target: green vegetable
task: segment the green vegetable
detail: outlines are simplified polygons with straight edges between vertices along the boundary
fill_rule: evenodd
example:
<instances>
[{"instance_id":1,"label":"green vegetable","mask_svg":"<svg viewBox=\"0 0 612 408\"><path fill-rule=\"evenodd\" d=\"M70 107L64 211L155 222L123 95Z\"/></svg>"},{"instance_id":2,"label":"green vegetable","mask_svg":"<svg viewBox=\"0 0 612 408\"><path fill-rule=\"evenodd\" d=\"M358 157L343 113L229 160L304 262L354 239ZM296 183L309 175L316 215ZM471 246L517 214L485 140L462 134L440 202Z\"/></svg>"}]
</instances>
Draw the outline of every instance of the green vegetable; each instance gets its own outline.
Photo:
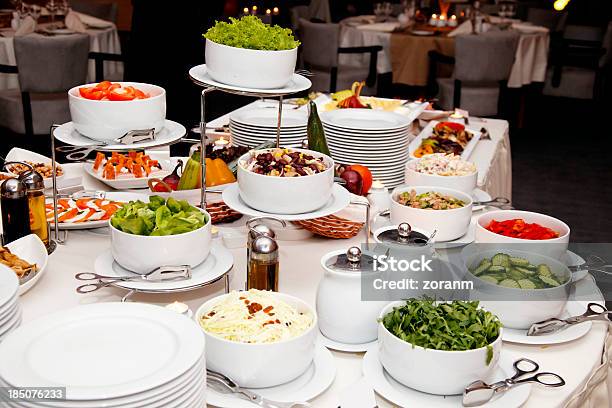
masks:
<instances>
[{"instance_id":1,"label":"green vegetable","mask_svg":"<svg viewBox=\"0 0 612 408\"><path fill-rule=\"evenodd\" d=\"M473 272L474 275L477 276L484 272L491 267L491 262L487 259L486 258L482 260L478 266Z\"/></svg>"},{"instance_id":2,"label":"green vegetable","mask_svg":"<svg viewBox=\"0 0 612 408\"><path fill-rule=\"evenodd\" d=\"M525 266L529 265L529 261L526 259L518 257L510 257L509 259L511 264L515 266Z\"/></svg>"},{"instance_id":3,"label":"green vegetable","mask_svg":"<svg viewBox=\"0 0 612 408\"><path fill-rule=\"evenodd\" d=\"M552 272L548 266L549 265L541 264L539 266L538 264L537 270L538 274L542 276L552 277Z\"/></svg>"},{"instance_id":4,"label":"green vegetable","mask_svg":"<svg viewBox=\"0 0 612 408\"><path fill-rule=\"evenodd\" d=\"M167 201L158 196L151 196L148 204L141 201L132 201L125 205L112 216L111 221L112 226L122 231L130 234L148 236L177 235L195 230L203 226L207 221L205 215L187 202L183 200L178 201L171 197Z\"/></svg>"},{"instance_id":5,"label":"green vegetable","mask_svg":"<svg viewBox=\"0 0 612 408\"><path fill-rule=\"evenodd\" d=\"M498 266L510 266L509 263L509 256L505 254L501 253L497 253L499 254L494 255L492 259L491 260L493 265Z\"/></svg>"},{"instance_id":6,"label":"green vegetable","mask_svg":"<svg viewBox=\"0 0 612 408\"><path fill-rule=\"evenodd\" d=\"M558 282L554 279L551 277L540 275L539 278L545 283L553 287L559 286L559 282Z\"/></svg>"},{"instance_id":7,"label":"green vegetable","mask_svg":"<svg viewBox=\"0 0 612 408\"><path fill-rule=\"evenodd\" d=\"M295 39L291 30L287 28L283 28L277 25L272 26L264 23L258 17L249 15L238 19L230 17L230 22L223 22L219 21L203 35L206 39L214 42L220 44L233 47L258 50L289 50L298 47L300 43Z\"/></svg>"},{"instance_id":8,"label":"green vegetable","mask_svg":"<svg viewBox=\"0 0 612 408\"><path fill-rule=\"evenodd\" d=\"M471 350L487 346L488 347L499 337L501 323L496 316L485 310L478 308L479 301L455 301L448 303L438 303L430 299L423 300L409 299L406 304L395 308L381 319L384 326L395 336L415 346L438 350L456 351ZM492 357L492 347L487 353L487 365Z\"/></svg>"},{"instance_id":9,"label":"green vegetable","mask_svg":"<svg viewBox=\"0 0 612 408\"><path fill-rule=\"evenodd\" d=\"M512 288L518 288L520 287L517 281L512 279L505 279L498 283L501 286Z\"/></svg>"},{"instance_id":10,"label":"green vegetable","mask_svg":"<svg viewBox=\"0 0 612 408\"><path fill-rule=\"evenodd\" d=\"M535 289L536 287L535 283L528 279L522 279L518 281L518 283L521 289Z\"/></svg>"}]
</instances>

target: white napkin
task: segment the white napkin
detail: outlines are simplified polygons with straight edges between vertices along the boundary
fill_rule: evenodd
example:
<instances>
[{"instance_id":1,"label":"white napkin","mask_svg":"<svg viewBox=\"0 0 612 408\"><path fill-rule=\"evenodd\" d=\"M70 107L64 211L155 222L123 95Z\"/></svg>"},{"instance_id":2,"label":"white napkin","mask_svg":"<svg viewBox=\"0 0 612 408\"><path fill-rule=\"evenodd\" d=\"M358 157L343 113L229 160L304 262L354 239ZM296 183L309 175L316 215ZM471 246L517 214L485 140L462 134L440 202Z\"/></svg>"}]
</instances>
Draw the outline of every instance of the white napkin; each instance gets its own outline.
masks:
<instances>
[{"instance_id":1,"label":"white napkin","mask_svg":"<svg viewBox=\"0 0 612 408\"><path fill-rule=\"evenodd\" d=\"M546 33L550 30L547 28L542 26L538 26L530 24L524 23L513 23L512 28L522 33L530 34L534 33Z\"/></svg>"},{"instance_id":2,"label":"white napkin","mask_svg":"<svg viewBox=\"0 0 612 408\"><path fill-rule=\"evenodd\" d=\"M391 32L398 28L400 24L398 23L400 22L380 22L382 23L377 23L362 25L358 26L357 28L361 30L373 31L386 32Z\"/></svg>"},{"instance_id":3,"label":"white napkin","mask_svg":"<svg viewBox=\"0 0 612 408\"><path fill-rule=\"evenodd\" d=\"M101 28L108 28L113 27L114 24L112 22L105 20L89 15L81 13L74 11L72 13L76 14L80 19L82 23L86 25L87 27L103 29Z\"/></svg>"},{"instance_id":4,"label":"white napkin","mask_svg":"<svg viewBox=\"0 0 612 408\"><path fill-rule=\"evenodd\" d=\"M76 13L71 10L70 10L66 16L65 19L65 24L67 28L79 33L83 33L86 32L86 28L80 18Z\"/></svg>"},{"instance_id":5,"label":"white napkin","mask_svg":"<svg viewBox=\"0 0 612 408\"><path fill-rule=\"evenodd\" d=\"M21 22L18 28L15 33L15 36L24 36L33 33L36 29L36 22L32 16L26 16Z\"/></svg>"}]
</instances>

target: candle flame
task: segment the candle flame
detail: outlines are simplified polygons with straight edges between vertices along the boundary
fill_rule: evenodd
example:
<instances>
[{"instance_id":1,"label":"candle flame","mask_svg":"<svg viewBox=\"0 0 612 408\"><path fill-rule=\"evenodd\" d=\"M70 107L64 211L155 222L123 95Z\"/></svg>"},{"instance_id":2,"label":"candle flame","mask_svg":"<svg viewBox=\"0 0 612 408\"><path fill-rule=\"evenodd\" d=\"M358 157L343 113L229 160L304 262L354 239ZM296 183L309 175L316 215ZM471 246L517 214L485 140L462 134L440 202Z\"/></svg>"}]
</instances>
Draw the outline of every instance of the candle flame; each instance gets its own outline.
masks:
<instances>
[{"instance_id":1,"label":"candle flame","mask_svg":"<svg viewBox=\"0 0 612 408\"><path fill-rule=\"evenodd\" d=\"M270 9L266 9L266 15L270 15L271 14L271 10Z\"/></svg>"},{"instance_id":2,"label":"candle flame","mask_svg":"<svg viewBox=\"0 0 612 408\"><path fill-rule=\"evenodd\" d=\"M570 0L556 0L553 5L554 9L558 11L561 11L566 7Z\"/></svg>"},{"instance_id":3,"label":"candle flame","mask_svg":"<svg viewBox=\"0 0 612 408\"><path fill-rule=\"evenodd\" d=\"M437 19L438 18L437 14L432 14L431 18L433 19Z\"/></svg>"}]
</instances>

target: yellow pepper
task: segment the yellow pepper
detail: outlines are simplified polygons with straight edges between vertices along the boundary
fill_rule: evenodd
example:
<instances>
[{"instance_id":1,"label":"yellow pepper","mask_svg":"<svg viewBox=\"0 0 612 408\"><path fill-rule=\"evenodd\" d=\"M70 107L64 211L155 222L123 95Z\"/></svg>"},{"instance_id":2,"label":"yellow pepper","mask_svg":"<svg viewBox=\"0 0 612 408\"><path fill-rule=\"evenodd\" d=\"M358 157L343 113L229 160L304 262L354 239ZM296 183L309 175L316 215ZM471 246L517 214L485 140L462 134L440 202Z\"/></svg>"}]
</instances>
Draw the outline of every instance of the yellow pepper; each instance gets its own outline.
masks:
<instances>
[{"instance_id":1,"label":"yellow pepper","mask_svg":"<svg viewBox=\"0 0 612 408\"><path fill-rule=\"evenodd\" d=\"M224 184L232 183L236 181L236 179L234 175L223 160L219 158L212 160L208 158L205 160L206 168L206 186L211 187Z\"/></svg>"}]
</instances>

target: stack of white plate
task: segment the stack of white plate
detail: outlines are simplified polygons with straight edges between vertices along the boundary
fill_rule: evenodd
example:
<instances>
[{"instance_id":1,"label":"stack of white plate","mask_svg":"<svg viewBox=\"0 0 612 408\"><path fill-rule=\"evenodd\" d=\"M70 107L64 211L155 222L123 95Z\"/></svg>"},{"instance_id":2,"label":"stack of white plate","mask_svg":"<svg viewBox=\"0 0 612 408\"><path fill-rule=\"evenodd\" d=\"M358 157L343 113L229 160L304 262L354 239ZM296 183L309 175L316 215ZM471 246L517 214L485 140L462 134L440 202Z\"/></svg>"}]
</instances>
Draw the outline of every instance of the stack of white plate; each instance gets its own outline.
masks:
<instances>
[{"instance_id":1,"label":"stack of white plate","mask_svg":"<svg viewBox=\"0 0 612 408\"><path fill-rule=\"evenodd\" d=\"M14 271L9 267L0 264L0 342L14 330L18 328L21 322L21 308L18 301L19 281Z\"/></svg>"},{"instance_id":2,"label":"stack of white plate","mask_svg":"<svg viewBox=\"0 0 612 408\"><path fill-rule=\"evenodd\" d=\"M192 320L162 307L136 303L103 303L82 306L47 315L22 326L6 337L0 345L0 386L21 387L66 387L65 399L55 400L18 402L18 406L67 408L120 407L153 407L200 408L205 406L206 378L203 331Z\"/></svg>"},{"instance_id":3,"label":"stack of white plate","mask_svg":"<svg viewBox=\"0 0 612 408\"><path fill-rule=\"evenodd\" d=\"M237 111L230 116L230 131L232 143L236 145L254 147L268 141L275 141L277 136L278 108L268 107L270 108L259 108ZM281 122L280 145L284 147L301 147L303 140L307 139L307 126L308 116L307 112L289 107L283 109Z\"/></svg>"},{"instance_id":4,"label":"stack of white plate","mask_svg":"<svg viewBox=\"0 0 612 408\"><path fill-rule=\"evenodd\" d=\"M378 179L390 188L403 183L404 171L404 166L409 156L409 132L411 121L409 117L397 113L367 109L340 109L320 114L330 152L336 162L344 164L360 164L368 167L373 174L374 178Z\"/></svg>"}]
</instances>

